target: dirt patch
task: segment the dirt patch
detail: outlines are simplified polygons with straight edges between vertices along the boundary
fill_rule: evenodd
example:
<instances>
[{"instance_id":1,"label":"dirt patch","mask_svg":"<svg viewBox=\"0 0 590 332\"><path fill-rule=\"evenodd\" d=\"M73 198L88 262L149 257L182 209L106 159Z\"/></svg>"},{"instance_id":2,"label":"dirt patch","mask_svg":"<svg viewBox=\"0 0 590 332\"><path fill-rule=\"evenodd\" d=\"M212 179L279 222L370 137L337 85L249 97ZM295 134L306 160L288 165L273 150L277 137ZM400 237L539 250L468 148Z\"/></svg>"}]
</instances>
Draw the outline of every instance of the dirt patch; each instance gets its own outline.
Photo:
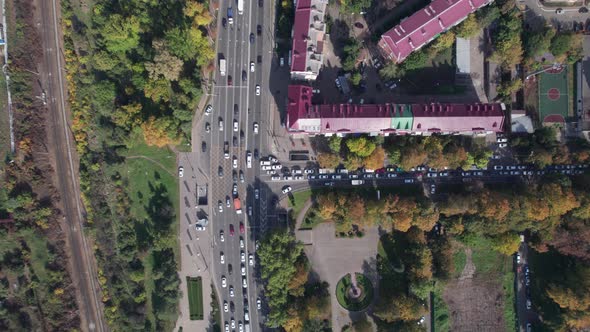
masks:
<instances>
[{"instance_id":1,"label":"dirt patch","mask_svg":"<svg viewBox=\"0 0 590 332\"><path fill-rule=\"evenodd\" d=\"M450 282L447 286L443 294L443 298L449 308L451 323L450 321L451 331L464 331L468 332L475 331L501 331L505 329L505 325L503 317L503 296L501 283L493 279L484 276L474 277L476 270L475 266L472 260L472 252L470 248L465 249L466 261L465 266L459 278Z\"/></svg>"}]
</instances>

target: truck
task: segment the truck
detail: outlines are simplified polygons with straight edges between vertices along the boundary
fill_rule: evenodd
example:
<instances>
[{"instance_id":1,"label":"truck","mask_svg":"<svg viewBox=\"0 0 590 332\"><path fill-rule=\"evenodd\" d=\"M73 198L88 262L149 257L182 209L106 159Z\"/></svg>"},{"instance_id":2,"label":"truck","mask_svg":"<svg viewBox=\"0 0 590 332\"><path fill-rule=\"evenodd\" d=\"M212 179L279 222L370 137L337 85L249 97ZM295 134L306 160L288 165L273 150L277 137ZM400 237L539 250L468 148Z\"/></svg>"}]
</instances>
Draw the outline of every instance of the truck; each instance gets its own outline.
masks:
<instances>
[{"instance_id":1,"label":"truck","mask_svg":"<svg viewBox=\"0 0 590 332\"><path fill-rule=\"evenodd\" d=\"M243 0L238 0L238 14L241 15L243 14L244 2Z\"/></svg>"},{"instance_id":2,"label":"truck","mask_svg":"<svg viewBox=\"0 0 590 332\"><path fill-rule=\"evenodd\" d=\"M364 184L364 180L360 180L359 179L355 180L351 180L351 184L354 185L360 185Z\"/></svg>"},{"instance_id":3,"label":"truck","mask_svg":"<svg viewBox=\"0 0 590 332\"><path fill-rule=\"evenodd\" d=\"M234 198L234 207L236 211L237 214L241 214L242 213L241 206L241 202L239 198Z\"/></svg>"},{"instance_id":4,"label":"truck","mask_svg":"<svg viewBox=\"0 0 590 332\"><path fill-rule=\"evenodd\" d=\"M219 62L219 68L220 74L221 76L225 76L226 72L226 59L220 59Z\"/></svg>"},{"instance_id":5,"label":"truck","mask_svg":"<svg viewBox=\"0 0 590 332\"><path fill-rule=\"evenodd\" d=\"M227 16L229 24L232 25L233 23L233 9L230 7L228 7L227 12Z\"/></svg>"}]
</instances>

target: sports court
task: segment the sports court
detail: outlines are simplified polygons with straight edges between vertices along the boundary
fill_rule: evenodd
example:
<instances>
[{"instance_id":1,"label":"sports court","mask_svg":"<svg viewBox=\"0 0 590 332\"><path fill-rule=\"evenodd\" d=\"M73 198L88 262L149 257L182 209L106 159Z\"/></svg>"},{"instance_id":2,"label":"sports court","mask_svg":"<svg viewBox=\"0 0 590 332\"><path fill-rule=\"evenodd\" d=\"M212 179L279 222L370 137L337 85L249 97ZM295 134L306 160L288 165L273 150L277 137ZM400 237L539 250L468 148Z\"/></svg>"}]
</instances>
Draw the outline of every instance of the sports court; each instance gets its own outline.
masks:
<instances>
[{"instance_id":1,"label":"sports court","mask_svg":"<svg viewBox=\"0 0 590 332\"><path fill-rule=\"evenodd\" d=\"M568 80L568 69L566 65L558 69L551 69L539 75L539 118L544 123L564 123L568 116L569 102Z\"/></svg>"}]
</instances>

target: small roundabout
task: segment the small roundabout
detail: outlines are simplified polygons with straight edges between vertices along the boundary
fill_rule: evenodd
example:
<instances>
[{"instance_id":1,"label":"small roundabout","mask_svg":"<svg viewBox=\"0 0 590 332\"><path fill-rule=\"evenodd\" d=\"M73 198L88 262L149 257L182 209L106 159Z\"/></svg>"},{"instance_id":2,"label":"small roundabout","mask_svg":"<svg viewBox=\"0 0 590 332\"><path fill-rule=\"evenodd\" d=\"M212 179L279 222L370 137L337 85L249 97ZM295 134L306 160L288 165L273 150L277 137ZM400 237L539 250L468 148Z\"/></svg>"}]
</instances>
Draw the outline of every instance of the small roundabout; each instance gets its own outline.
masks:
<instances>
[{"instance_id":1,"label":"small roundabout","mask_svg":"<svg viewBox=\"0 0 590 332\"><path fill-rule=\"evenodd\" d=\"M341 278L336 285L336 296L339 304L345 309L349 311L363 311L370 305L373 300L374 295L374 291L372 283L366 276L361 273L354 273L354 275L348 274Z\"/></svg>"}]
</instances>

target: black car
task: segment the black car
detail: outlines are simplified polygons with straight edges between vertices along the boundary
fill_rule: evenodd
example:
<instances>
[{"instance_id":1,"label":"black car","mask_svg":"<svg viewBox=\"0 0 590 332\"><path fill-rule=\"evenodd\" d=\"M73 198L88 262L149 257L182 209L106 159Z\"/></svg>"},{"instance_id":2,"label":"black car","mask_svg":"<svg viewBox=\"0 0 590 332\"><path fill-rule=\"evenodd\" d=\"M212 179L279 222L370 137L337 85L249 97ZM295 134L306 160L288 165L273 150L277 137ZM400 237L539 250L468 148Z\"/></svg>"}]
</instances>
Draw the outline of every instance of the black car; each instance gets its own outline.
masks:
<instances>
[{"instance_id":1,"label":"black car","mask_svg":"<svg viewBox=\"0 0 590 332\"><path fill-rule=\"evenodd\" d=\"M260 36L262 32L262 28L261 25L257 25L257 35L258 35Z\"/></svg>"},{"instance_id":2,"label":"black car","mask_svg":"<svg viewBox=\"0 0 590 332\"><path fill-rule=\"evenodd\" d=\"M236 170L232 171L232 178L233 182L237 183L238 179L238 176L236 171L234 171Z\"/></svg>"},{"instance_id":3,"label":"black car","mask_svg":"<svg viewBox=\"0 0 590 332\"><path fill-rule=\"evenodd\" d=\"M263 0L258 0L258 3L259 7L263 7Z\"/></svg>"},{"instance_id":4,"label":"black car","mask_svg":"<svg viewBox=\"0 0 590 332\"><path fill-rule=\"evenodd\" d=\"M230 310L233 314L235 311L235 306L233 301L230 301Z\"/></svg>"},{"instance_id":5,"label":"black car","mask_svg":"<svg viewBox=\"0 0 590 332\"><path fill-rule=\"evenodd\" d=\"M202 147L202 152L206 152L207 148L206 142L204 141L203 140L202 145L201 149Z\"/></svg>"},{"instance_id":6,"label":"black car","mask_svg":"<svg viewBox=\"0 0 590 332\"><path fill-rule=\"evenodd\" d=\"M245 139L245 135L242 129L240 132L240 139L243 140Z\"/></svg>"},{"instance_id":7,"label":"black car","mask_svg":"<svg viewBox=\"0 0 590 332\"><path fill-rule=\"evenodd\" d=\"M257 159L259 158L259 154L258 149L254 149L254 158Z\"/></svg>"},{"instance_id":8,"label":"black car","mask_svg":"<svg viewBox=\"0 0 590 332\"><path fill-rule=\"evenodd\" d=\"M234 104L234 116L237 117L239 112L238 111L238 105L236 104Z\"/></svg>"},{"instance_id":9,"label":"black car","mask_svg":"<svg viewBox=\"0 0 590 332\"><path fill-rule=\"evenodd\" d=\"M223 176L223 168L220 166L219 166L218 171L218 175L221 179Z\"/></svg>"},{"instance_id":10,"label":"black car","mask_svg":"<svg viewBox=\"0 0 590 332\"><path fill-rule=\"evenodd\" d=\"M227 21L225 17L223 17L222 20L222 25L225 29L227 25Z\"/></svg>"},{"instance_id":11,"label":"black car","mask_svg":"<svg viewBox=\"0 0 590 332\"><path fill-rule=\"evenodd\" d=\"M257 56L257 61L258 63L262 63L262 56L260 55Z\"/></svg>"},{"instance_id":12,"label":"black car","mask_svg":"<svg viewBox=\"0 0 590 332\"><path fill-rule=\"evenodd\" d=\"M251 33L250 36L249 41L250 39L250 43L254 43L255 38L254 33Z\"/></svg>"},{"instance_id":13,"label":"black car","mask_svg":"<svg viewBox=\"0 0 590 332\"><path fill-rule=\"evenodd\" d=\"M233 146L236 147L238 146L238 142L237 137L233 136Z\"/></svg>"},{"instance_id":14,"label":"black car","mask_svg":"<svg viewBox=\"0 0 590 332\"><path fill-rule=\"evenodd\" d=\"M247 74L245 70L243 70L242 73L242 81L246 81L247 77Z\"/></svg>"},{"instance_id":15,"label":"black car","mask_svg":"<svg viewBox=\"0 0 590 332\"><path fill-rule=\"evenodd\" d=\"M228 85L228 86L232 86L233 84L232 76L230 75L228 75L228 81L227 79Z\"/></svg>"},{"instance_id":16,"label":"black car","mask_svg":"<svg viewBox=\"0 0 590 332\"><path fill-rule=\"evenodd\" d=\"M228 274L231 275L232 275L233 269L231 264L228 264Z\"/></svg>"}]
</instances>

